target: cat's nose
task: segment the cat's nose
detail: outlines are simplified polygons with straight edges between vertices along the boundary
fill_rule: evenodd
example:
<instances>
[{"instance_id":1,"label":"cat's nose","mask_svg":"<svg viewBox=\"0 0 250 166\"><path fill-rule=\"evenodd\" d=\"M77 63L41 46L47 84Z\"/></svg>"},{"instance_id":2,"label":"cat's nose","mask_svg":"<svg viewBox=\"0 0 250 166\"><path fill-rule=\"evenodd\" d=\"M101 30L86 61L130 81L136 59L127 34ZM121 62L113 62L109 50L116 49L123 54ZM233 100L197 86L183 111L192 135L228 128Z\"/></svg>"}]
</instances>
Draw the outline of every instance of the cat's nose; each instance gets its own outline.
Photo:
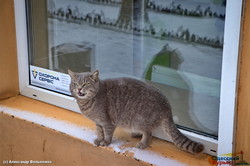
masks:
<instances>
[{"instance_id":1,"label":"cat's nose","mask_svg":"<svg viewBox=\"0 0 250 166\"><path fill-rule=\"evenodd\" d=\"M81 91L82 89L83 88L78 88L78 91Z\"/></svg>"}]
</instances>

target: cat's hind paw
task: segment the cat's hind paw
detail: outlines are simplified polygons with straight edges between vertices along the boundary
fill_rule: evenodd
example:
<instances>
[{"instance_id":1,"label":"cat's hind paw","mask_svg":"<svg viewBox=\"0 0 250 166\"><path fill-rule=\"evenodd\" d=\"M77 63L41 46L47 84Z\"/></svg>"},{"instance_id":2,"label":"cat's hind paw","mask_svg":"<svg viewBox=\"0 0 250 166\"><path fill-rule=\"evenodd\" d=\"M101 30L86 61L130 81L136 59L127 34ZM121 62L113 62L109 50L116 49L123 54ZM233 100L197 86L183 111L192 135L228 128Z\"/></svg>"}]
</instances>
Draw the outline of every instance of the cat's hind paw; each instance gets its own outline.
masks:
<instances>
[{"instance_id":1,"label":"cat's hind paw","mask_svg":"<svg viewBox=\"0 0 250 166\"><path fill-rule=\"evenodd\" d=\"M143 149L147 148L149 146L141 142L140 142L136 144L136 148Z\"/></svg>"}]
</instances>

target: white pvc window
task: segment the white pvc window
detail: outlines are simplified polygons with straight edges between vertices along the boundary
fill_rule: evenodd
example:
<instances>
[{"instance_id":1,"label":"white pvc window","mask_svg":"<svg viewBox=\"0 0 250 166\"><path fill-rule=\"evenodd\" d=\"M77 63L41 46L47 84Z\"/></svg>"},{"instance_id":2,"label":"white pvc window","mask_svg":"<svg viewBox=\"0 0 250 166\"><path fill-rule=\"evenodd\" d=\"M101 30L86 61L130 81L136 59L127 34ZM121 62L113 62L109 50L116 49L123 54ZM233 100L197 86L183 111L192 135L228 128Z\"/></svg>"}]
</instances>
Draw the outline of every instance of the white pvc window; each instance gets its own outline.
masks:
<instances>
[{"instance_id":1,"label":"white pvc window","mask_svg":"<svg viewBox=\"0 0 250 166\"><path fill-rule=\"evenodd\" d=\"M51 0L33 1L15 0L15 7L18 55L20 90L21 94L33 98L40 100L74 111L79 112L79 108L68 91L69 77L66 72L68 68L74 71L90 71L96 69L100 70L102 79L114 77L131 77L145 81L160 89L169 99L172 106L175 122L188 137L204 144L206 153L214 155L219 154L232 153L233 127L235 104L236 82L239 37L242 1L224 0L215 1L211 0L202 1L192 0L188 2L163 1L157 0L142 1L138 4L132 4L131 11L123 11L126 4L122 0L110 1ZM160 129L154 132L155 136L164 139L168 139ZM128 21L124 13L131 12L132 19Z\"/></svg>"}]
</instances>

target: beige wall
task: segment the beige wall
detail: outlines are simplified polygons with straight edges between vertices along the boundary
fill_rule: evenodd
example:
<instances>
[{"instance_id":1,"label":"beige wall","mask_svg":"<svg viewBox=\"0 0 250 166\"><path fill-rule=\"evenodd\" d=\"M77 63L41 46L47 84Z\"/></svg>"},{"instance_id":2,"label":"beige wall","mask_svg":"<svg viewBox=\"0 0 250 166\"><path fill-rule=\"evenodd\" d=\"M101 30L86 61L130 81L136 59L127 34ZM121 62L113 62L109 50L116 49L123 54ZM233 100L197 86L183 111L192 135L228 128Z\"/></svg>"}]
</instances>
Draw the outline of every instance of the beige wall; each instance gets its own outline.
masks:
<instances>
[{"instance_id":1,"label":"beige wall","mask_svg":"<svg viewBox=\"0 0 250 166\"><path fill-rule=\"evenodd\" d=\"M6 114L0 113L0 127L4 130L1 130L0 145L0 161L8 160L21 161L27 160L48 161L52 161L52 164L43 164L41 165L58 166L125 166L145 166L149 165L131 158L116 153L110 150L93 146L93 145L54 130L49 129L45 127L23 120L14 117ZM35 163L30 165L36 165Z\"/></svg>"},{"instance_id":2,"label":"beige wall","mask_svg":"<svg viewBox=\"0 0 250 166\"><path fill-rule=\"evenodd\" d=\"M243 18L242 35L241 47L240 66L239 84L238 91L238 103L236 125L237 123L236 136L236 147L235 152L238 152L243 151L244 153L244 158L249 164L250 162L250 123L249 125L250 119L250 0L245 0L245 8L243 13L244 19Z\"/></svg>"},{"instance_id":3,"label":"beige wall","mask_svg":"<svg viewBox=\"0 0 250 166\"><path fill-rule=\"evenodd\" d=\"M13 0L0 0L0 99L6 98L17 95L19 93L18 84L17 62L16 49L15 29L14 8Z\"/></svg>"}]
</instances>

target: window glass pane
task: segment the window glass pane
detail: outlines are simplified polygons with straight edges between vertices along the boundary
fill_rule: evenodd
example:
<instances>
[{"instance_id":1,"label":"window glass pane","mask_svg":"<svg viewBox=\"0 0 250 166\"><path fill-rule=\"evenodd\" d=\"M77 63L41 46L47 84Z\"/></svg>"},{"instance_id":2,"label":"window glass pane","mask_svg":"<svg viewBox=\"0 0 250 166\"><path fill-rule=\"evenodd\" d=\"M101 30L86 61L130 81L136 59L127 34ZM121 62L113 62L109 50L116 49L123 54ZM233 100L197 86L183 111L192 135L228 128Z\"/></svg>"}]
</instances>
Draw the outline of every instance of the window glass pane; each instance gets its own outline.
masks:
<instances>
[{"instance_id":1,"label":"window glass pane","mask_svg":"<svg viewBox=\"0 0 250 166\"><path fill-rule=\"evenodd\" d=\"M221 72L226 0L101 0L32 0L27 2L29 32L31 84L69 95L66 89L70 79L66 74L68 69L78 72L91 71L95 69L100 70L100 75L102 79L114 77L131 77L145 81L161 90L170 100L176 124L183 128L215 137L218 135L218 128ZM40 71L48 75L41 75L47 83L42 85L35 82L34 74ZM50 80L59 81L52 88L48 87Z\"/></svg>"}]
</instances>

